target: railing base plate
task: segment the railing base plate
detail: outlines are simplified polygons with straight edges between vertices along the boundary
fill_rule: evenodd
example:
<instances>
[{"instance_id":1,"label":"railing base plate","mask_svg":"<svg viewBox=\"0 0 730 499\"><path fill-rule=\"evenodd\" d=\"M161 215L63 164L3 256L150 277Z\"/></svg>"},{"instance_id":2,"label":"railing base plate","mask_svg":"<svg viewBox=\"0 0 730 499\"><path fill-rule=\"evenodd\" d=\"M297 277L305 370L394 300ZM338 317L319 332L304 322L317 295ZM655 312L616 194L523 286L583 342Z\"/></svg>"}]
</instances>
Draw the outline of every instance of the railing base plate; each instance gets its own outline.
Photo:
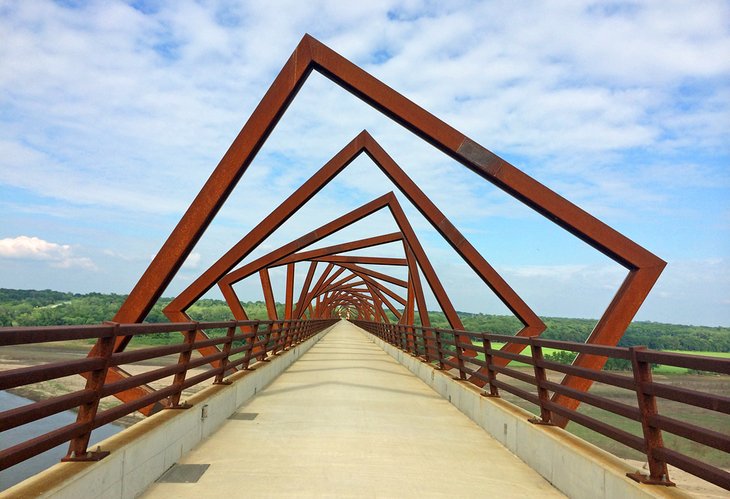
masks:
<instances>
[{"instance_id":1,"label":"railing base plate","mask_svg":"<svg viewBox=\"0 0 730 499\"><path fill-rule=\"evenodd\" d=\"M80 456L66 456L60 460L63 462L88 462L99 461L109 455L111 451L105 451L97 450L95 451L90 451Z\"/></svg>"},{"instance_id":2,"label":"railing base plate","mask_svg":"<svg viewBox=\"0 0 730 499\"><path fill-rule=\"evenodd\" d=\"M628 473L627 472L626 476L637 482L644 484L651 485L660 485L670 487L676 486L675 482L672 482L667 479L654 479L647 475L638 472Z\"/></svg>"},{"instance_id":3,"label":"railing base plate","mask_svg":"<svg viewBox=\"0 0 730 499\"><path fill-rule=\"evenodd\" d=\"M481 395L480 396L488 398L501 398L500 395L496 394L492 394L487 392L483 392L479 394Z\"/></svg>"},{"instance_id":4,"label":"railing base plate","mask_svg":"<svg viewBox=\"0 0 730 499\"><path fill-rule=\"evenodd\" d=\"M165 407L165 410L184 410L189 409L193 407L193 405L186 402L174 405Z\"/></svg>"},{"instance_id":5,"label":"railing base plate","mask_svg":"<svg viewBox=\"0 0 730 499\"><path fill-rule=\"evenodd\" d=\"M528 421L529 422L533 424L547 426L557 426L554 422L545 421L538 417L532 417L534 418L529 418Z\"/></svg>"}]
</instances>

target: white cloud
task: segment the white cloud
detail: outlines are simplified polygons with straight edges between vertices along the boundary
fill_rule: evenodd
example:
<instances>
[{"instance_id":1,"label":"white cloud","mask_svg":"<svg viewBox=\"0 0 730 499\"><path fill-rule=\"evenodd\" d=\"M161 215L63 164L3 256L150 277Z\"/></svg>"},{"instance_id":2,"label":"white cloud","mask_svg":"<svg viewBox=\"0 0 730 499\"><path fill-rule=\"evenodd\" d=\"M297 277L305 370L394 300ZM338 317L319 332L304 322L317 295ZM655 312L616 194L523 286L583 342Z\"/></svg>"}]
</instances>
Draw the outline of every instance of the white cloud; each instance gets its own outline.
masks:
<instances>
[{"instance_id":1,"label":"white cloud","mask_svg":"<svg viewBox=\"0 0 730 499\"><path fill-rule=\"evenodd\" d=\"M20 236L13 238L8 238L0 239L0 258L27 260L37 260L49 262L51 266L59 268L79 268L87 270L96 270L96 266L91 259L84 257L79 257L74 255L74 251L70 245L53 243L44 240L37 237Z\"/></svg>"},{"instance_id":2,"label":"white cloud","mask_svg":"<svg viewBox=\"0 0 730 499\"><path fill-rule=\"evenodd\" d=\"M568 2L454 2L429 4L407 0L379 0L361 4L333 1L161 2L136 8L119 0L71 7L49 1L11 3L0 9L0 56L5 70L0 73L0 196L17 221L0 236L21 233L45 212L58 219L65 212L65 228L76 243L113 239L118 267L137 265L158 249L228 147L306 30L398 91L611 225L635 220L640 234L649 219L660 213L669 217L656 223L672 228L681 213L688 225L699 226L694 214L703 214L702 226L720 226L702 200L727 194L730 117L728 5L723 1L614 3ZM522 244L489 230L498 217L520 223L528 210L323 78L313 73L184 267L193 270L220 255L362 129L366 127L460 230L510 247ZM287 241L392 188L372 166L353 169L316 198L295 222L281 227L270 244ZM527 259L513 263L514 277L530 287L530 272L538 279L589 273L582 261L572 268L555 268L555 262ZM70 240L40 222L29 231L51 240ZM677 246L654 244L658 254ZM417 231L423 228L423 219L412 220ZM697 232L697 247L708 247Z\"/></svg>"},{"instance_id":3,"label":"white cloud","mask_svg":"<svg viewBox=\"0 0 730 499\"><path fill-rule=\"evenodd\" d=\"M197 252L192 252L185 261L182 266L183 269L194 270L199 268L201 260L202 255Z\"/></svg>"}]
</instances>

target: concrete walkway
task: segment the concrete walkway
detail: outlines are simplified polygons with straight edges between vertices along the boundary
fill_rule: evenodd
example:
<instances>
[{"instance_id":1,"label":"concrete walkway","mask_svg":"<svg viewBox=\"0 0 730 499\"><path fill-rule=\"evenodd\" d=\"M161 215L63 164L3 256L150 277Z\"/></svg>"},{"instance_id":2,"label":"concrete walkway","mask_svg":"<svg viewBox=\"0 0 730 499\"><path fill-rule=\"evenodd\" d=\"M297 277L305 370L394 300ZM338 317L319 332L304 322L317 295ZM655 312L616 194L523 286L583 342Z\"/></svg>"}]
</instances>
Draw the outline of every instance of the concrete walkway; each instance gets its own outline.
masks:
<instances>
[{"instance_id":1,"label":"concrete walkway","mask_svg":"<svg viewBox=\"0 0 730 499\"><path fill-rule=\"evenodd\" d=\"M214 434L180 460L181 464L210 464L197 483L154 483L143 498L268 497L516 497L563 497L556 489L369 340L367 333L343 320L260 394L238 409L238 413L257 413L254 420L231 419Z\"/></svg>"}]
</instances>

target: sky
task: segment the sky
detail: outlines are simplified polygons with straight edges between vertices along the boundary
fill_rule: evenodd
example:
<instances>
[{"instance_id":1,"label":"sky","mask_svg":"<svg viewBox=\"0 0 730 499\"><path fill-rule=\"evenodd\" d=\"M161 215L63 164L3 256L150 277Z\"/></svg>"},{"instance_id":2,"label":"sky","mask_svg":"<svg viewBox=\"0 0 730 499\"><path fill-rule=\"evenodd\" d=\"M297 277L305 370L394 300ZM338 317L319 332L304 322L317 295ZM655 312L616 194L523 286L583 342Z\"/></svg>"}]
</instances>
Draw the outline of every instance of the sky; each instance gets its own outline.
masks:
<instances>
[{"instance_id":1,"label":"sky","mask_svg":"<svg viewBox=\"0 0 730 499\"><path fill-rule=\"evenodd\" d=\"M449 124L668 262L667 268L638 313L637 320L730 327L730 3L726 1L563 2L271 1L128 2L0 1L0 287L128 294L225 152L303 35L307 32ZM600 318L627 271L318 74L313 73L163 296L175 296L363 129L367 129L539 316ZM353 163L246 260L261 255L396 187L364 156ZM396 193L456 308L466 312L510 313L400 193ZM380 212L312 246L323 246L396 230L390 215ZM250 278L235 287L242 300L262 299L257 279ZM358 254L400 256L403 250L392 244ZM284 270L272 270L275 294L282 301ZM307 271L297 266L298 286Z\"/></svg>"}]
</instances>

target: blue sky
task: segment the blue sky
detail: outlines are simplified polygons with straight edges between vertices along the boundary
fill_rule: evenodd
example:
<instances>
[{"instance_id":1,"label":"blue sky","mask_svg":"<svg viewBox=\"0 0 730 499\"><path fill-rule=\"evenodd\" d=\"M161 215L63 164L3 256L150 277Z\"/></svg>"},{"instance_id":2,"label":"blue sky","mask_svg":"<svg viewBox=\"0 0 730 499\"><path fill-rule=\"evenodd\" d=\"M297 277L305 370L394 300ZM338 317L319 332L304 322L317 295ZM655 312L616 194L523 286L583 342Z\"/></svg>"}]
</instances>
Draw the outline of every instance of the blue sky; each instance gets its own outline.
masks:
<instances>
[{"instance_id":1,"label":"blue sky","mask_svg":"<svg viewBox=\"0 0 730 499\"><path fill-rule=\"evenodd\" d=\"M306 31L481 144L668 261L668 267L637 316L642 320L730 326L730 4L726 2L439 2L392 1L350 2L71 2L0 2L0 287L128 293L231 142ZM363 128L368 130L451 219L536 312L549 316L600 317L626 271L319 76L312 75L165 295L178 293ZM353 164L255 253L267 251L395 187L364 157ZM458 310L506 314L503 307L411 206L406 210ZM319 246L394 230L395 224L382 213L320 243ZM237 289L243 299L260 299L258 283L245 281ZM282 272L273 272L276 293L282 287ZM397 256L397 247L385 246L378 253Z\"/></svg>"}]
</instances>

